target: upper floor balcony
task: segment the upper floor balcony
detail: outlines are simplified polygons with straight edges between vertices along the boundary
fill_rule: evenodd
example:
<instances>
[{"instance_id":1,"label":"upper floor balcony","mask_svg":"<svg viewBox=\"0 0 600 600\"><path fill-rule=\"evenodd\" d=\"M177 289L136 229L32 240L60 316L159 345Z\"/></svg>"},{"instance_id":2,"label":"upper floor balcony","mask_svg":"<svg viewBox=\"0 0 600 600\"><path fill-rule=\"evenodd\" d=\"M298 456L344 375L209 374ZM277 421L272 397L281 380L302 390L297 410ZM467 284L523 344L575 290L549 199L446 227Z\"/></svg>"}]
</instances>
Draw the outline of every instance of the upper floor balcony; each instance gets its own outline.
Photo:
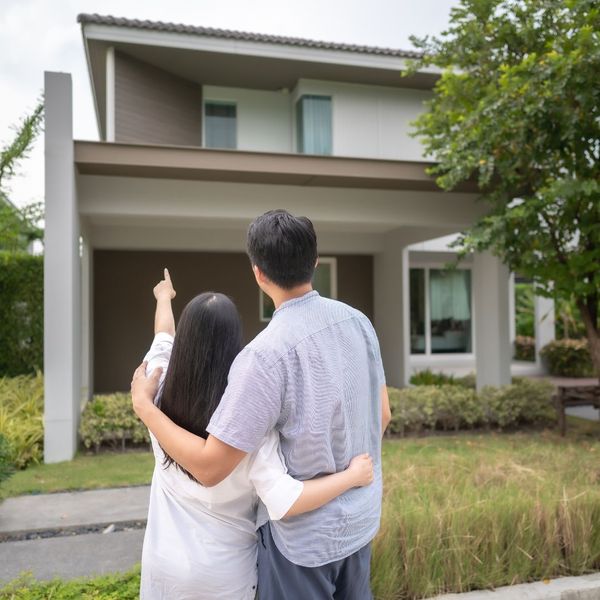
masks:
<instances>
[{"instance_id":1,"label":"upper floor balcony","mask_svg":"<svg viewBox=\"0 0 600 600\"><path fill-rule=\"evenodd\" d=\"M408 60L416 55L412 52L337 44L89 15L80 15L100 134L102 141L136 144L183 146L288 154L298 154L407 161L422 161L422 149L418 141L410 136L410 124L422 110L437 76L435 72L421 72L405 79L400 75Z\"/></svg>"}]
</instances>

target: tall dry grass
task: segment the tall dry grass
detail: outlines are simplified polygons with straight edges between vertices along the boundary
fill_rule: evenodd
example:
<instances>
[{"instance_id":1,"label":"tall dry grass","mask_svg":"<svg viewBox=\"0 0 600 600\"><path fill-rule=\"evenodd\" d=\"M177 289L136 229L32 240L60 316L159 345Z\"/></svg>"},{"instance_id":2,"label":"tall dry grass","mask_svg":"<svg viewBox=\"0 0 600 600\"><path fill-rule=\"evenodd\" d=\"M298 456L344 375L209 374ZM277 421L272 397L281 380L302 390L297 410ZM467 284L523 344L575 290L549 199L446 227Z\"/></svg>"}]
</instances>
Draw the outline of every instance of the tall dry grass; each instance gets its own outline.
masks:
<instances>
[{"instance_id":1,"label":"tall dry grass","mask_svg":"<svg viewBox=\"0 0 600 600\"><path fill-rule=\"evenodd\" d=\"M576 575L600 569L600 442L596 440L565 441L550 433L531 434L464 436L391 441L384 445L385 484L382 527L373 547L372 581L375 597L382 600L425 598L439 593L488 588L565 575Z\"/></svg>"}]
</instances>

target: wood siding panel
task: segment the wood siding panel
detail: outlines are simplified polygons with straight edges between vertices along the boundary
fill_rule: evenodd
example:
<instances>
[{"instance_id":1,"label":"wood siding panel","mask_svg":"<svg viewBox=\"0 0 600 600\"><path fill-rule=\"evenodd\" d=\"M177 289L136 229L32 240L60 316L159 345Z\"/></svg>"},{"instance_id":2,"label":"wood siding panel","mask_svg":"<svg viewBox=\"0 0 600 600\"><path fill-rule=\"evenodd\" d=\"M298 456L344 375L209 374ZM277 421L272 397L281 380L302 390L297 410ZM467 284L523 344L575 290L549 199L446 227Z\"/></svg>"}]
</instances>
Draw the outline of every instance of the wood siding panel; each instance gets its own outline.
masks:
<instances>
[{"instance_id":1,"label":"wood siding panel","mask_svg":"<svg viewBox=\"0 0 600 600\"><path fill-rule=\"evenodd\" d=\"M211 290L227 294L234 300L242 317L245 341L249 341L267 325L259 321L259 294L246 254L237 253L94 250L94 394L128 390L133 371L141 361L153 338L153 319L155 304L152 289L162 276L162 268L169 267L177 293L173 305L176 320L187 302L201 292ZM373 256L355 256L339 255L338 260L338 299L359 309L372 319L373 315Z\"/></svg>"},{"instance_id":2,"label":"wood siding panel","mask_svg":"<svg viewBox=\"0 0 600 600\"><path fill-rule=\"evenodd\" d=\"M115 136L117 142L201 146L202 106L202 91L200 85L182 79L158 68L133 58L118 51L115 56Z\"/></svg>"}]
</instances>

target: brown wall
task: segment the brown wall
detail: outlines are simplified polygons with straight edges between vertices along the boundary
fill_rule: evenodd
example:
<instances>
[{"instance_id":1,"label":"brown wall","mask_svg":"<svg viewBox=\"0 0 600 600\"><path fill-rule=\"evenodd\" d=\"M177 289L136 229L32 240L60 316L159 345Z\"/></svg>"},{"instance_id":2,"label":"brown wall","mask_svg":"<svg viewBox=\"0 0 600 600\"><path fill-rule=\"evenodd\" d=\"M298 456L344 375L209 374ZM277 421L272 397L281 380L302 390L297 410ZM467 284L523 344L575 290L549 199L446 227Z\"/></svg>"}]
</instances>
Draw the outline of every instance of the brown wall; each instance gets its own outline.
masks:
<instances>
[{"instance_id":1,"label":"brown wall","mask_svg":"<svg viewBox=\"0 0 600 600\"><path fill-rule=\"evenodd\" d=\"M202 102L202 87L117 51L115 58L115 137L118 142L201 146Z\"/></svg>"},{"instance_id":2,"label":"brown wall","mask_svg":"<svg viewBox=\"0 0 600 600\"><path fill-rule=\"evenodd\" d=\"M162 276L162 268L168 266L178 294L173 303L176 320L187 302L198 293L209 290L226 293L235 301L242 317L246 342L251 339L266 326L259 319L259 295L246 255L241 253L222 253L96 250L94 254L94 393L104 393L128 389L133 370L141 361L151 342L153 335L153 318L155 305L152 289ZM362 311L371 319L373 315L373 261L371 256L338 256L338 298Z\"/></svg>"}]
</instances>

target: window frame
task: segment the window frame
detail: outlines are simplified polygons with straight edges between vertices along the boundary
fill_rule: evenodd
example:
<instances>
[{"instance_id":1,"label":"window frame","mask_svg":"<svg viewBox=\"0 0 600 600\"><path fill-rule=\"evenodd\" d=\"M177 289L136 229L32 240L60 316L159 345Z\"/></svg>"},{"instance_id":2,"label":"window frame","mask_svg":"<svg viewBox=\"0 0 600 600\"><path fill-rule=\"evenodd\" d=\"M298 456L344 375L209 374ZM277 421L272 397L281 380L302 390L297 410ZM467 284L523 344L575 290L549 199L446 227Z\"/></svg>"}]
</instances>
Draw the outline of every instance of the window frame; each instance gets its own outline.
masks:
<instances>
[{"instance_id":1,"label":"window frame","mask_svg":"<svg viewBox=\"0 0 600 600\"><path fill-rule=\"evenodd\" d=\"M331 294L330 298L337 299L338 293L337 268L337 257L328 256L324 257L319 257L318 262L319 265L323 265L327 264L330 265L331 280L330 284L331 290ZM262 323L267 323L271 321L271 317L264 317L264 305L266 294L258 287L259 297L259 321Z\"/></svg>"},{"instance_id":2,"label":"window frame","mask_svg":"<svg viewBox=\"0 0 600 600\"><path fill-rule=\"evenodd\" d=\"M431 262L420 262L416 264L409 265L409 269L420 269L424 270L425 300L425 353L415 353L410 349L410 358L417 361L427 359L449 359L459 357L463 358L475 356L475 342L476 338L475 331L475 314L473 269L471 265L460 265L456 266L456 270L461 270L470 271L470 291L471 321L470 333L471 335L471 352L437 352L433 353L431 350L431 325L430 270L444 270L445 265L441 263ZM409 311L409 321L407 325L410 332L410 287L408 291ZM410 278L408 285L410 286Z\"/></svg>"},{"instance_id":3,"label":"window frame","mask_svg":"<svg viewBox=\"0 0 600 600\"><path fill-rule=\"evenodd\" d=\"M212 98L202 99L202 148L214 150L237 150L239 147L239 126L238 103L236 100L219 98L219 99ZM235 125L234 129L235 135L235 146L231 148L207 146L206 139L207 126L206 109L206 105L218 105L235 106Z\"/></svg>"}]
</instances>

